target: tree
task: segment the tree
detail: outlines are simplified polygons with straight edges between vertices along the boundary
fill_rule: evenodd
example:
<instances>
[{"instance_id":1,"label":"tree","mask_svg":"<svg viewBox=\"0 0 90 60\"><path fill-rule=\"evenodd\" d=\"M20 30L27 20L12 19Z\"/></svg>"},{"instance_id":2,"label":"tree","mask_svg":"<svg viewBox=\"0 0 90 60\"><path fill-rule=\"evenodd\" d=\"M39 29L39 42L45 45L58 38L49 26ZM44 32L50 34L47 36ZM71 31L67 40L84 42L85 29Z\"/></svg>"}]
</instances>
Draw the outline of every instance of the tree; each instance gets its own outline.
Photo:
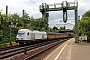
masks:
<instances>
[{"instance_id":1,"label":"tree","mask_svg":"<svg viewBox=\"0 0 90 60\"><path fill-rule=\"evenodd\" d=\"M90 10L86 11L82 16L82 18L79 22L79 35L83 35L82 34L86 35L86 34L90 36Z\"/></svg>"},{"instance_id":2,"label":"tree","mask_svg":"<svg viewBox=\"0 0 90 60\"><path fill-rule=\"evenodd\" d=\"M16 40L15 38L17 34L17 32L19 29L22 29L23 20L22 20L22 17L20 17L17 13L14 13L14 14L8 14L7 16L6 14L2 14L2 12L0 12L0 37L1 38L0 41L1 43L5 42L5 43L10 42L10 34L9 33L10 33L9 22L13 22L14 24L16 24L16 28L11 28L12 30L11 31L12 32L12 41L15 41ZM25 24L25 28L33 30L35 29L36 30L48 31L48 27L47 27L47 24L45 23L45 21L42 20L42 18L35 19L33 17L31 17L25 12L25 14L24 14L24 24ZM57 29L57 28L54 28L54 29ZM52 31L55 31L55 30L52 30ZM29 26L28 25L29 25ZM28 27L27 27L28 26Z\"/></svg>"},{"instance_id":3,"label":"tree","mask_svg":"<svg viewBox=\"0 0 90 60\"><path fill-rule=\"evenodd\" d=\"M16 26L16 24L19 20L20 18L18 14L16 13L12 14L11 15L11 19L10 19Z\"/></svg>"},{"instance_id":4,"label":"tree","mask_svg":"<svg viewBox=\"0 0 90 60\"><path fill-rule=\"evenodd\" d=\"M65 25L64 27L60 27L60 30L66 30L66 29Z\"/></svg>"},{"instance_id":5,"label":"tree","mask_svg":"<svg viewBox=\"0 0 90 60\"><path fill-rule=\"evenodd\" d=\"M29 16L25 11L24 16L24 22L25 28L27 28L27 24L31 23L30 22L30 17Z\"/></svg>"},{"instance_id":6,"label":"tree","mask_svg":"<svg viewBox=\"0 0 90 60\"><path fill-rule=\"evenodd\" d=\"M82 16L82 18L86 17L90 17L90 10L86 11Z\"/></svg>"},{"instance_id":7,"label":"tree","mask_svg":"<svg viewBox=\"0 0 90 60\"><path fill-rule=\"evenodd\" d=\"M53 30L57 30L58 28L54 26L53 29Z\"/></svg>"},{"instance_id":8,"label":"tree","mask_svg":"<svg viewBox=\"0 0 90 60\"><path fill-rule=\"evenodd\" d=\"M66 28L64 25L63 29L65 30Z\"/></svg>"}]
</instances>

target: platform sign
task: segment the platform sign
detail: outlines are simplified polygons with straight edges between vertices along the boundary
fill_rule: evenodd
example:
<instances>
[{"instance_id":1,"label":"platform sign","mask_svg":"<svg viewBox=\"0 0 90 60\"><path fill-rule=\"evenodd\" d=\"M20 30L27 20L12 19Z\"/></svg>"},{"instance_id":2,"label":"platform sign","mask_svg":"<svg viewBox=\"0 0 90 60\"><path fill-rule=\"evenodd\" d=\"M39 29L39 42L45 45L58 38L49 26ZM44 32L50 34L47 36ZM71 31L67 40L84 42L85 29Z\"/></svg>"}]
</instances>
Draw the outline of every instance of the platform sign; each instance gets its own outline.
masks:
<instances>
[{"instance_id":1,"label":"platform sign","mask_svg":"<svg viewBox=\"0 0 90 60\"><path fill-rule=\"evenodd\" d=\"M87 36L81 36L80 35L79 40L87 40Z\"/></svg>"}]
</instances>

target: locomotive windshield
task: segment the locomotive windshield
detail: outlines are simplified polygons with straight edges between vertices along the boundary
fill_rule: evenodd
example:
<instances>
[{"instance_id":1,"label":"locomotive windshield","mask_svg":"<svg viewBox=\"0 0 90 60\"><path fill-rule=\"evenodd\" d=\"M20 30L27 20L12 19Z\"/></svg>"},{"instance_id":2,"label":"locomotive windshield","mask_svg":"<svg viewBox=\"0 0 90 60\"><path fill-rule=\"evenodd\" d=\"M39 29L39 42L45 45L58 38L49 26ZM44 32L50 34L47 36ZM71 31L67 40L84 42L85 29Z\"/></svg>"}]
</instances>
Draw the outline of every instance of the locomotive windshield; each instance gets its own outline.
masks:
<instances>
[{"instance_id":1,"label":"locomotive windshield","mask_svg":"<svg viewBox=\"0 0 90 60\"><path fill-rule=\"evenodd\" d=\"M26 33L22 31L20 31L16 34L20 35L24 35Z\"/></svg>"}]
</instances>

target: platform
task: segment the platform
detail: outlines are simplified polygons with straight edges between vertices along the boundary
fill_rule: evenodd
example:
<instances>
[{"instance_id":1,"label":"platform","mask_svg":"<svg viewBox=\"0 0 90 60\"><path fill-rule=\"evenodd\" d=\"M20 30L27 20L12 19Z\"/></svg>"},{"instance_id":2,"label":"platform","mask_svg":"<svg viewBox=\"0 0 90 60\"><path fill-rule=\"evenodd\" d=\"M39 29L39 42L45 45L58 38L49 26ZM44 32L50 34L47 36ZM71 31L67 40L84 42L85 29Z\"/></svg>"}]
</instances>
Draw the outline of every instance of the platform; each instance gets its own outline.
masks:
<instances>
[{"instance_id":1,"label":"platform","mask_svg":"<svg viewBox=\"0 0 90 60\"><path fill-rule=\"evenodd\" d=\"M74 43L75 41L75 39L73 38L65 42L53 51L42 60L90 60L90 43Z\"/></svg>"}]
</instances>

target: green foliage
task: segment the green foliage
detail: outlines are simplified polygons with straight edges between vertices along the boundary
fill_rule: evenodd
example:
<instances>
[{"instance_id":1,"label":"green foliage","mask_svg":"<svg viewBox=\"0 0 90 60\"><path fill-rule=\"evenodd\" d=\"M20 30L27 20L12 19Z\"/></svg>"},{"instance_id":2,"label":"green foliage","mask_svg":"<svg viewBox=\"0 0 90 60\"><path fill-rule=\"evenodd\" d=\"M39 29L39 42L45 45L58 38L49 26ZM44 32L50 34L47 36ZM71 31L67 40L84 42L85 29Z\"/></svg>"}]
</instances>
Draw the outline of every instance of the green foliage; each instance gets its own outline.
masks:
<instances>
[{"instance_id":1,"label":"green foliage","mask_svg":"<svg viewBox=\"0 0 90 60\"><path fill-rule=\"evenodd\" d=\"M58 28L54 26L53 29L53 30L57 30Z\"/></svg>"},{"instance_id":2,"label":"green foliage","mask_svg":"<svg viewBox=\"0 0 90 60\"><path fill-rule=\"evenodd\" d=\"M12 22L14 26L14 27L11 28L11 40L14 41L16 40L16 35L18 30L24 28L22 27L23 25L24 24L25 28L33 30L46 31L44 30L49 31L45 29L49 29L47 28L47 24L45 24L43 20L41 18L37 19L35 19L32 17L30 17L25 11L24 18L19 16L17 13L6 15L1 13L3 12L0 12L0 13L0 43L7 43L10 42L10 29L9 24L10 26L9 22ZM24 23L22 22L24 21ZM4 45L5 45L6 44L4 44ZM23 20L23 19L24 19L24 20Z\"/></svg>"},{"instance_id":3,"label":"green foliage","mask_svg":"<svg viewBox=\"0 0 90 60\"><path fill-rule=\"evenodd\" d=\"M86 17L90 17L90 10L86 11L82 16L82 18Z\"/></svg>"},{"instance_id":4,"label":"green foliage","mask_svg":"<svg viewBox=\"0 0 90 60\"><path fill-rule=\"evenodd\" d=\"M86 34L90 36L90 10L88 11L82 15L82 18L79 22L79 35L83 35L82 34L86 35Z\"/></svg>"},{"instance_id":5,"label":"green foliage","mask_svg":"<svg viewBox=\"0 0 90 60\"><path fill-rule=\"evenodd\" d=\"M60 27L60 30L66 30L66 29L65 25L64 27Z\"/></svg>"},{"instance_id":6,"label":"green foliage","mask_svg":"<svg viewBox=\"0 0 90 60\"><path fill-rule=\"evenodd\" d=\"M5 46L5 43L9 43L10 41L10 26L9 22L11 22L14 26L15 27L11 27L11 40L14 41L16 40L17 31L20 29L24 28L28 29L32 30L36 30L50 32L58 32L58 28L57 27L53 27L53 29L49 29L47 23L46 25L46 21L42 20L42 18L34 19L34 18L29 16L25 11L25 13L23 17L21 17L16 13L7 15L3 14L2 13L1 11L0 14L0 36L1 40L0 38L0 44L3 43L4 43ZM65 29L65 27L62 28ZM24 27L23 26L24 24Z\"/></svg>"},{"instance_id":7,"label":"green foliage","mask_svg":"<svg viewBox=\"0 0 90 60\"><path fill-rule=\"evenodd\" d=\"M2 41L3 33L1 29L0 32L0 41Z\"/></svg>"}]
</instances>

